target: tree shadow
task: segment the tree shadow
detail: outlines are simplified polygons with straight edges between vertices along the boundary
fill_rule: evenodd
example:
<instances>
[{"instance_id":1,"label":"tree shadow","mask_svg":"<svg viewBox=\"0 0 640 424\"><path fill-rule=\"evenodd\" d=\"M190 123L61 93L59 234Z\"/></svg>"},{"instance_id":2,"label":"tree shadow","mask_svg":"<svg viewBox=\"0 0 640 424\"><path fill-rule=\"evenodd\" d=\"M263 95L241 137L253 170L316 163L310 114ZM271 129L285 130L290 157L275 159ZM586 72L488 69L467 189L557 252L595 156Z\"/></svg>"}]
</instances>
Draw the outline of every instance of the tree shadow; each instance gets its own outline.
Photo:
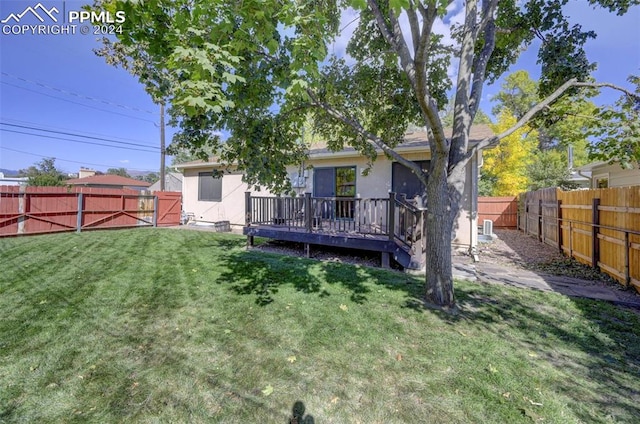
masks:
<instances>
[{"instance_id":1,"label":"tree shadow","mask_svg":"<svg viewBox=\"0 0 640 424\"><path fill-rule=\"evenodd\" d=\"M553 386L553 391L560 393L570 393L575 402L568 405L583 422L591 422L595 418L588 411L595 410L615 421L623 417L640 417L640 325L639 317L613 305L604 302L586 299L570 299L580 310L581 316L589 321L588 329L571 324L572 315L557 316L558 310L566 299L559 298L560 305L551 307L545 304L543 295L523 298L518 291L499 286L481 287L466 286L457 290L460 313L456 315L440 314L441 318L453 324L461 320L469 320L486 331L494 331L497 336L508 339L511 344L531 353L536 358L576 378L588 381L592 387L578 387L572 377ZM573 354L558 350L558 341L576 349L581 354ZM506 326L518 330L499 334L498 330Z\"/></svg>"},{"instance_id":2,"label":"tree shadow","mask_svg":"<svg viewBox=\"0 0 640 424\"><path fill-rule=\"evenodd\" d=\"M362 281L369 276L368 271L362 268L345 266L333 263L310 261L306 259L276 254L251 251L242 251L231 255L226 262L226 271L221 275L220 282L230 282L230 288L239 295L256 295L256 304L263 306L272 303L280 287L284 285L290 285L300 292L310 294L316 294L320 297L327 297L331 294L323 287L323 283L342 286L350 292L350 299L356 303L365 303L370 290Z\"/></svg>"}]
</instances>

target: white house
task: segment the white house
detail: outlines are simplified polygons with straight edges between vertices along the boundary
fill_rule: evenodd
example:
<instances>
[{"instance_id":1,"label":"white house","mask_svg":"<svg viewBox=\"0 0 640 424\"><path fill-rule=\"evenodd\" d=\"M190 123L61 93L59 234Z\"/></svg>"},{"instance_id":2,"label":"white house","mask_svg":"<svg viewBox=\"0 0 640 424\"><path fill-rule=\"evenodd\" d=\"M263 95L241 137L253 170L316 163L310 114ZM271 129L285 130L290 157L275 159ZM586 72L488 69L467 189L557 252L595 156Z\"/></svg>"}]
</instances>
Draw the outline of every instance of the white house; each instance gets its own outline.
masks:
<instances>
[{"instance_id":1,"label":"white house","mask_svg":"<svg viewBox=\"0 0 640 424\"><path fill-rule=\"evenodd\" d=\"M289 167L289 176L297 194L312 193L313 197L358 198L363 199L388 197L390 191L411 199L422 191L422 184L407 168L388 158L380 151L369 172L365 172L368 166L367 160L351 147L337 152L330 152L323 143L311 144L308 160L304 164ZM215 161L208 162L197 161L176 165L177 169L183 173L183 207L185 212L194 216L196 220L210 222L229 221L231 225L242 226L245 222L245 204L244 197L248 187L242 180L242 174ZM467 165L467 181L453 239L454 246L462 250L467 250L477 245L477 190L478 168L481 158L479 153ZM394 150L426 169L431 156L425 132L413 132L407 134L404 142ZM493 135L493 131L486 125L473 126L470 136L471 143L476 143L485 138ZM225 170L223 178L212 178L213 169ZM265 191L253 193L260 196L271 195Z\"/></svg>"}]
</instances>

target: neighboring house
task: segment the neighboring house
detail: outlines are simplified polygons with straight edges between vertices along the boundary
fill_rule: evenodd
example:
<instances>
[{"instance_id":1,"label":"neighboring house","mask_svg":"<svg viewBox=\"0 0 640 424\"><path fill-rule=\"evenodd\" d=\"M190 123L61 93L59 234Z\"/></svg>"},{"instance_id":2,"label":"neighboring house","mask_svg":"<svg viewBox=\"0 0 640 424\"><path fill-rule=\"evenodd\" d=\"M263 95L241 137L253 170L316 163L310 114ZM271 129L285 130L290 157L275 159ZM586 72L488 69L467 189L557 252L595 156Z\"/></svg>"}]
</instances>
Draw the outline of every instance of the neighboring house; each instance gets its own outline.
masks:
<instances>
[{"instance_id":1,"label":"neighboring house","mask_svg":"<svg viewBox=\"0 0 640 424\"><path fill-rule=\"evenodd\" d=\"M102 188L107 188L122 189L124 188L136 190L147 190L151 184L147 182L124 177L117 175L95 175L87 177L72 179L66 181L66 185Z\"/></svg>"},{"instance_id":2,"label":"neighboring house","mask_svg":"<svg viewBox=\"0 0 640 424\"><path fill-rule=\"evenodd\" d=\"M4 173L0 173L0 186L17 186L15 185L26 186L28 183L28 177L5 177Z\"/></svg>"},{"instance_id":3,"label":"neighboring house","mask_svg":"<svg viewBox=\"0 0 640 424\"><path fill-rule=\"evenodd\" d=\"M182 185L183 175L180 173L166 173L165 176L165 191L169 191L182 192ZM152 192L158 191L162 190L161 189L160 179L150 186L148 190Z\"/></svg>"},{"instance_id":4,"label":"neighboring house","mask_svg":"<svg viewBox=\"0 0 640 424\"><path fill-rule=\"evenodd\" d=\"M612 164L602 161L598 161L576 168L576 173L590 179L590 183L587 187L594 188L624 187L627 186L640 186L640 167L636 166L631 169L624 169L617 163Z\"/></svg>"},{"instance_id":5,"label":"neighboring house","mask_svg":"<svg viewBox=\"0 0 640 424\"><path fill-rule=\"evenodd\" d=\"M422 191L422 184L407 168L388 158L380 151L369 172L365 172L368 160L360 155L355 149L349 148L336 152L331 152L321 143L311 144L308 160L302 165L289 167L289 175L296 194L312 193L313 197L375 198L387 198L392 191L411 200ZM233 225L245 225L245 193L248 189L239 172L226 171L222 178L212 179L212 169L227 169L217 162L194 161L175 166L183 172L183 208L186 213L193 213L196 220L213 222L228 221ZM462 208L455 225L454 246L466 250L477 246L477 187L479 155L471 159L467 168L465 190L462 200ZM427 169L430 155L426 132L413 132L407 134L405 142L395 149L401 155ZM487 125L473 126L470 136L472 144L494 134ZM266 196L269 192L252 192L256 196Z\"/></svg>"}]
</instances>

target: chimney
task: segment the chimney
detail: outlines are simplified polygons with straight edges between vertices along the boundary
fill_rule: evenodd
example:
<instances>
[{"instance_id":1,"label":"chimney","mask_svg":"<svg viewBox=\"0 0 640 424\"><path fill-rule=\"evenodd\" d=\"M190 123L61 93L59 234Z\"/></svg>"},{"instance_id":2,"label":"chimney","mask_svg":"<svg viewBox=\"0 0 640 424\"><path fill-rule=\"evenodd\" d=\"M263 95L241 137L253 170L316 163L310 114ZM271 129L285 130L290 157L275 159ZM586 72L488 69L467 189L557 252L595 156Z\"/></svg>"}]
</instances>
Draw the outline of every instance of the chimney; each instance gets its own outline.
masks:
<instances>
[{"instance_id":1,"label":"chimney","mask_svg":"<svg viewBox=\"0 0 640 424\"><path fill-rule=\"evenodd\" d=\"M94 176L96 173L96 171L88 168L82 167L81 167L79 171L79 177L77 178L82 178Z\"/></svg>"},{"instance_id":2,"label":"chimney","mask_svg":"<svg viewBox=\"0 0 640 424\"><path fill-rule=\"evenodd\" d=\"M571 170L572 170L574 166L573 153L573 147L574 146L570 145L568 147L568 169Z\"/></svg>"}]
</instances>

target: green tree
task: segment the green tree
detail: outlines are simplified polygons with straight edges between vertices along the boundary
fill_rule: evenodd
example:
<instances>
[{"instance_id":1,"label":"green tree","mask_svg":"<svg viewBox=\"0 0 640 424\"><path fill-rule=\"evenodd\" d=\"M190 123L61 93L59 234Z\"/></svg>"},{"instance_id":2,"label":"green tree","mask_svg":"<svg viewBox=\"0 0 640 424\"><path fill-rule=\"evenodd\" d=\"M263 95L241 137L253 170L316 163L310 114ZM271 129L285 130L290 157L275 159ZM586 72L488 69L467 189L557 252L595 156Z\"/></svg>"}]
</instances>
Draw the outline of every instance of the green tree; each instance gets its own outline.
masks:
<instances>
[{"instance_id":1,"label":"green tree","mask_svg":"<svg viewBox=\"0 0 640 424\"><path fill-rule=\"evenodd\" d=\"M492 113L496 116L500 115L503 109L508 109L517 119L521 119L526 113L540 101L537 82L532 79L526 70L518 70L508 75L501 86L501 91L490 99L498 104L492 108Z\"/></svg>"},{"instance_id":2,"label":"green tree","mask_svg":"<svg viewBox=\"0 0 640 424\"><path fill-rule=\"evenodd\" d=\"M566 164L566 157L560 152L556 150L546 150L548 151L538 152L533 162L528 165L527 172L529 183L528 190L537 190L543 188L554 187L558 187L564 190L569 190L577 188L577 185L569 180L570 175L570 171Z\"/></svg>"},{"instance_id":3,"label":"green tree","mask_svg":"<svg viewBox=\"0 0 640 424\"><path fill-rule=\"evenodd\" d=\"M107 169L106 174L109 175L116 175L128 178L132 178L126 169L121 167L122 168L111 168Z\"/></svg>"},{"instance_id":4,"label":"green tree","mask_svg":"<svg viewBox=\"0 0 640 424\"><path fill-rule=\"evenodd\" d=\"M611 163L617 162L624 168L640 167L640 101L635 97L624 94L613 107L605 107L598 109L597 114L600 121L605 124L589 128L588 135L595 137L595 142L589 146L589 155L591 159L607 161ZM628 80L636 86L635 93L640 95L640 76L631 76Z\"/></svg>"},{"instance_id":5,"label":"green tree","mask_svg":"<svg viewBox=\"0 0 640 424\"><path fill-rule=\"evenodd\" d=\"M514 0L466 0L464 24L451 27L456 46L446 45L442 36L433 33L434 23L447 15L447 0L352 0L345 3L360 10L359 23L347 50L355 63L349 65L341 58L327 57L329 44L339 32L339 4L330 0L311 2L252 0L237 2L193 0L158 0L151 2L99 2L97 6L126 11L127 20L116 42L107 42L102 54L113 64L127 64L149 91L171 104L170 115L180 130L172 142L196 148L212 144L222 161L237 163L249 184L259 184L278 191L289 188L285 165L302 161L306 150L300 140L307 110L313 115L314 132L328 140L328 147L336 151L349 144L370 160L375 160L377 148L412 171L427 185L424 195L429 206L426 222L427 261L425 295L427 301L444 306L454 306L451 235L465 189L465 166L478 150L495 144L524 125L531 117L551 104L565 92L596 84L586 81L593 66L587 59L581 46L595 34L583 31L579 25L570 26L561 10L566 0L531 0L523 4ZM485 81L494 81L504 73L536 36L543 40L538 55L543 70L539 90L544 99L533 107L512 128L470 147L469 132L479 107ZM428 128L431 159L428 174L395 151L410 123ZM454 92L453 135L445 138L440 112L445 105L450 87ZM589 0L619 14L625 13L633 0ZM229 131L233 136L223 144L210 135L219 128ZM454 58L458 69L453 81L447 76L447 67ZM406 33L398 17L405 12L409 24Z\"/></svg>"},{"instance_id":6,"label":"green tree","mask_svg":"<svg viewBox=\"0 0 640 424\"><path fill-rule=\"evenodd\" d=\"M44 158L44 159L31 166L25 170L20 170L18 175L28 177L28 186L63 186L66 178L64 173L55 166L55 158Z\"/></svg>"}]
</instances>

